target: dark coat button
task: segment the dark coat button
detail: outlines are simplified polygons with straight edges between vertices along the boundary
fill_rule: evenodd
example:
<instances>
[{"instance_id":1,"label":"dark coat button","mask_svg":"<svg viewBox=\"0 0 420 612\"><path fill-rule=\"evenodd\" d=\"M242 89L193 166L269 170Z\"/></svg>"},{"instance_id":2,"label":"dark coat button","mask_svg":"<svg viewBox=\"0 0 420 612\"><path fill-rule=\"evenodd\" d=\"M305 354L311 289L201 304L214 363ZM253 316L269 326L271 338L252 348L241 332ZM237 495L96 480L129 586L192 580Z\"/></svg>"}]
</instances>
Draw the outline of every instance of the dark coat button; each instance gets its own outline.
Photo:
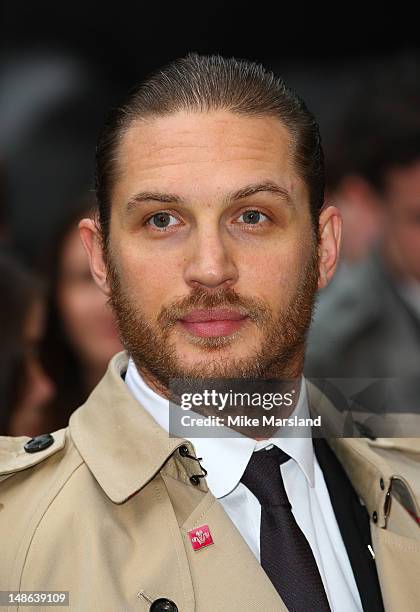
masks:
<instances>
[{"instance_id":1,"label":"dark coat button","mask_svg":"<svg viewBox=\"0 0 420 612\"><path fill-rule=\"evenodd\" d=\"M164 598L159 598L152 603L150 607L150 612L178 612L178 609L175 603L171 600Z\"/></svg>"},{"instance_id":2,"label":"dark coat button","mask_svg":"<svg viewBox=\"0 0 420 612\"><path fill-rule=\"evenodd\" d=\"M189 454L189 450L187 446L185 445L181 445L178 450L180 455L184 457L188 456Z\"/></svg>"},{"instance_id":3,"label":"dark coat button","mask_svg":"<svg viewBox=\"0 0 420 612\"><path fill-rule=\"evenodd\" d=\"M35 437L28 441L24 446L24 450L28 453L33 453L41 451L47 448L53 444L54 440L53 436L50 434L44 434Z\"/></svg>"}]
</instances>

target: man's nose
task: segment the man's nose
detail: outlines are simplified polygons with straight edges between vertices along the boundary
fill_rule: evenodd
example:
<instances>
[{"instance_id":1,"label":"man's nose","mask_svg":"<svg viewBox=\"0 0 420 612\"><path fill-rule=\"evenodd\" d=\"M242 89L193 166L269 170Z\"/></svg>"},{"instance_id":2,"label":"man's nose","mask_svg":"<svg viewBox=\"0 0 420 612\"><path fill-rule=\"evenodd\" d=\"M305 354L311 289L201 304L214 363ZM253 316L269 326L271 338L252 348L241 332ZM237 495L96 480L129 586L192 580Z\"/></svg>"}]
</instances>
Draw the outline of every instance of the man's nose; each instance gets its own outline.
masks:
<instances>
[{"instance_id":1,"label":"man's nose","mask_svg":"<svg viewBox=\"0 0 420 612\"><path fill-rule=\"evenodd\" d=\"M184 278L186 283L193 288L199 285L211 289L223 287L231 287L237 282L238 276L238 270L233 258L233 254L228 241L228 236L223 236L223 231L219 226L211 227L207 226L198 228L192 237L188 249L184 271Z\"/></svg>"}]
</instances>

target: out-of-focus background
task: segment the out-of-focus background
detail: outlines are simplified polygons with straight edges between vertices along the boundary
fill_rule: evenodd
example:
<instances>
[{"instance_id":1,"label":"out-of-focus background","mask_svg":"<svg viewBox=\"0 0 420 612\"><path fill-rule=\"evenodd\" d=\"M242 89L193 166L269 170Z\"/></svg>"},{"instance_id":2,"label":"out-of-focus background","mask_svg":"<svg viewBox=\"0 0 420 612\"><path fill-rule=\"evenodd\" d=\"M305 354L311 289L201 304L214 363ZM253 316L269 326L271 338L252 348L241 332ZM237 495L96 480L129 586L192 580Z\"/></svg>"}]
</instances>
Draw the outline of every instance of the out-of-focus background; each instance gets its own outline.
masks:
<instances>
[{"instance_id":1,"label":"out-of-focus background","mask_svg":"<svg viewBox=\"0 0 420 612\"><path fill-rule=\"evenodd\" d=\"M0 307L2 343L0 350L0 434L30 435L65 426L72 411L84 400L103 373L110 356L120 349L112 315L91 278L77 233L77 221L94 207L93 187L95 141L109 108L119 103L130 88L158 66L188 52L218 53L260 61L283 77L301 95L320 122L327 162L327 199L341 208L345 222L342 259L338 273L328 289L320 294L309 342L305 375L319 379L368 380L352 388L353 408L384 411L416 412L419 397L420 357L420 48L416 20L407 13L367 16L353 5L340 5L336 12L298 6L231 5L214 2L206 5L84 2L52 3L2 2L0 22ZM335 384L323 389L342 397ZM395 381L391 395L382 381Z\"/></svg>"}]
</instances>

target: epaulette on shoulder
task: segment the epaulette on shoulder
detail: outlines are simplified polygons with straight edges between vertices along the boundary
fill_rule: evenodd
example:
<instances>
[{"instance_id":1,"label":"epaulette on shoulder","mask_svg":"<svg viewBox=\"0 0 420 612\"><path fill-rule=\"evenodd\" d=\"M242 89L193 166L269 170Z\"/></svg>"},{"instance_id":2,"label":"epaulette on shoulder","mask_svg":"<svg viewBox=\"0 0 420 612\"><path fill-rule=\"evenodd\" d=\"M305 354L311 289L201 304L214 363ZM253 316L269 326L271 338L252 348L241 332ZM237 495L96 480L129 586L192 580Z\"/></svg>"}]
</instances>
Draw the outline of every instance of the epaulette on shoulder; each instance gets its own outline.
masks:
<instances>
[{"instance_id":1,"label":"epaulette on shoulder","mask_svg":"<svg viewBox=\"0 0 420 612\"><path fill-rule=\"evenodd\" d=\"M31 438L26 436L14 437L0 436L0 482L13 474L31 467L43 461L63 448L66 442L66 429L61 429L50 434L44 434Z\"/></svg>"}]
</instances>

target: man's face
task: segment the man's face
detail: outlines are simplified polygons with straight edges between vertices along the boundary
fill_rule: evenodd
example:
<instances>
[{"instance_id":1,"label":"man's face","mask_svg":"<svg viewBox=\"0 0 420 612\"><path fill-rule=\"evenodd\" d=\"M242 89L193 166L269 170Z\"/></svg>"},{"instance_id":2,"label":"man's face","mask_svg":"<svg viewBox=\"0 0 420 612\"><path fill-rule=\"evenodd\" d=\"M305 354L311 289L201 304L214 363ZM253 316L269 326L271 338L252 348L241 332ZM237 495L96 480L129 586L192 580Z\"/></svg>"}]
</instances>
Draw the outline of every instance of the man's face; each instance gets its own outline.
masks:
<instances>
[{"instance_id":1,"label":"man's face","mask_svg":"<svg viewBox=\"0 0 420 612\"><path fill-rule=\"evenodd\" d=\"M124 343L141 371L151 373L157 380L166 381L171 377L298 376L302 367L305 334L310 321L313 300L318 281L317 246L311 222L307 188L294 169L288 132L276 118L252 118L219 111L208 113L180 113L133 124L123 138L118 154L119 175L114 186L107 258L109 287Z\"/></svg>"},{"instance_id":2,"label":"man's face","mask_svg":"<svg viewBox=\"0 0 420 612\"><path fill-rule=\"evenodd\" d=\"M409 166L402 168L394 168L388 172L386 181L384 206L385 216L385 236L387 252L391 263L399 274L420 281L420 159Z\"/></svg>"}]
</instances>

